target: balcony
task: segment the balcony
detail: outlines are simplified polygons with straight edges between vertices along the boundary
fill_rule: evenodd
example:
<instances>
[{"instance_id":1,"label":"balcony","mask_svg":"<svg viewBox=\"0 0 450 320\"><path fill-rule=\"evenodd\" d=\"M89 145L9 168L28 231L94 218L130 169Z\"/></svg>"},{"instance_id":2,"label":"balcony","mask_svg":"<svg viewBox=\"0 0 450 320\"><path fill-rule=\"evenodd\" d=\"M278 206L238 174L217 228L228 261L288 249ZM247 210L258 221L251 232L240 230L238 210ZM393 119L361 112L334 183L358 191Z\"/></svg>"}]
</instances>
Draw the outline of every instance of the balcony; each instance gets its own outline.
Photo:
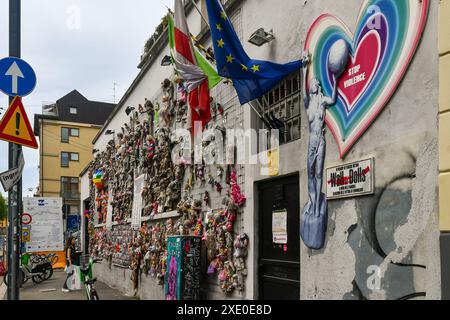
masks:
<instances>
[{"instance_id":1,"label":"balcony","mask_svg":"<svg viewBox=\"0 0 450 320\"><path fill-rule=\"evenodd\" d=\"M43 102L42 107L42 114L48 116L58 116L58 111L56 103L48 102Z\"/></svg>"},{"instance_id":2,"label":"balcony","mask_svg":"<svg viewBox=\"0 0 450 320\"><path fill-rule=\"evenodd\" d=\"M80 192L79 192L61 191L60 196L65 200L80 200L81 198L81 196Z\"/></svg>"}]
</instances>

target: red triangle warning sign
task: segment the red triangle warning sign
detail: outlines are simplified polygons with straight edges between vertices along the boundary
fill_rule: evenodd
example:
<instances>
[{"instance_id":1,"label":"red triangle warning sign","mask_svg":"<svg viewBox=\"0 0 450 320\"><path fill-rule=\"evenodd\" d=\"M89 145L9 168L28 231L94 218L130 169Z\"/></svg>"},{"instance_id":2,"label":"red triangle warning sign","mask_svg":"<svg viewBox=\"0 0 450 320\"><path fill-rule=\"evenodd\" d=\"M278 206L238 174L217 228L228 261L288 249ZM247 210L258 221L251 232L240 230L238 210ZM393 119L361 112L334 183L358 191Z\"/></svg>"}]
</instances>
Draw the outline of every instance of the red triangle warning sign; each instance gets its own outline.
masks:
<instances>
[{"instance_id":1,"label":"red triangle warning sign","mask_svg":"<svg viewBox=\"0 0 450 320\"><path fill-rule=\"evenodd\" d=\"M38 144L29 121L20 97L15 97L0 123L0 139L17 144L25 146L36 149L38 149Z\"/></svg>"}]
</instances>

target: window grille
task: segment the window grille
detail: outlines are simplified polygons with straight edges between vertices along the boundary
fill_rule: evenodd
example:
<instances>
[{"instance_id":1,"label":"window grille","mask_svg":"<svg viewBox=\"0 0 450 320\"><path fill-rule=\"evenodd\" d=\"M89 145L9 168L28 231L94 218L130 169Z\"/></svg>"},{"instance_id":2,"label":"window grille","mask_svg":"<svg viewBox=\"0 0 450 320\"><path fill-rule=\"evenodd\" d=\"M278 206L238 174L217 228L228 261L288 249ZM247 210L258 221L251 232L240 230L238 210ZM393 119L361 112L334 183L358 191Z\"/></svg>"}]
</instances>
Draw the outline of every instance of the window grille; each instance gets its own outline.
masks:
<instances>
[{"instance_id":1,"label":"window grille","mask_svg":"<svg viewBox=\"0 0 450 320\"><path fill-rule=\"evenodd\" d=\"M272 114L285 123L285 127L280 132L280 144L285 144L297 140L301 138L301 73L298 71L290 75L271 91L259 99L258 98L258 103L263 112L263 116L266 118ZM264 125L264 129L269 129L265 124Z\"/></svg>"}]
</instances>

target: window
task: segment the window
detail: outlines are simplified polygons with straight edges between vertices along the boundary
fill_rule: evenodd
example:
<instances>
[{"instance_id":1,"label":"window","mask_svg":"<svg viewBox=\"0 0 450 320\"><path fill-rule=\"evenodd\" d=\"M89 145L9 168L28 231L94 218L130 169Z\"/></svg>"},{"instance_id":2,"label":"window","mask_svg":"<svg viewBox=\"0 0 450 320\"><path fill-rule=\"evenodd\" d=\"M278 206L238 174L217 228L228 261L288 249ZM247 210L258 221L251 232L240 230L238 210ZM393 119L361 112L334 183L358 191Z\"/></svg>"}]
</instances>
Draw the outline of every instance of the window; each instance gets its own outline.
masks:
<instances>
[{"instance_id":1,"label":"window","mask_svg":"<svg viewBox=\"0 0 450 320\"><path fill-rule=\"evenodd\" d=\"M61 167L69 167L69 161L76 162L80 161L79 160L79 153L62 152L61 155Z\"/></svg>"},{"instance_id":2,"label":"window","mask_svg":"<svg viewBox=\"0 0 450 320\"><path fill-rule=\"evenodd\" d=\"M76 107L70 107L70 114L75 115L79 114L78 113L78 108Z\"/></svg>"},{"instance_id":3,"label":"window","mask_svg":"<svg viewBox=\"0 0 450 320\"><path fill-rule=\"evenodd\" d=\"M75 137L79 137L79 129L75 128L70 128L70 136Z\"/></svg>"},{"instance_id":4,"label":"window","mask_svg":"<svg viewBox=\"0 0 450 320\"><path fill-rule=\"evenodd\" d=\"M67 167L65 168L69 167L69 153L67 152L61 152L61 167Z\"/></svg>"},{"instance_id":5,"label":"window","mask_svg":"<svg viewBox=\"0 0 450 320\"><path fill-rule=\"evenodd\" d=\"M284 128L281 128L280 135L280 144L285 144L300 139L301 125L301 121L300 117L301 113L301 79L300 72L295 72L279 83L279 85L258 100L258 104L263 110L263 116L270 121L274 117L284 122L285 124Z\"/></svg>"},{"instance_id":6,"label":"window","mask_svg":"<svg viewBox=\"0 0 450 320\"><path fill-rule=\"evenodd\" d=\"M80 213L80 211L79 206L71 206L70 210L70 214L74 214L75 215Z\"/></svg>"},{"instance_id":7,"label":"window","mask_svg":"<svg viewBox=\"0 0 450 320\"><path fill-rule=\"evenodd\" d=\"M70 199L77 199L78 196L79 198L79 179L75 177L61 177L61 195L63 198ZM67 211L68 214L71 211Z\"/></svg>"},{"instance_id":8,"label":"window","mask_svg":"<svg viewBox=\"0 0 450 320\"><path fill-rule=\"evenodd\" d=\"M61 142L64 143L69 143L69 129L67 128L61 128Z\"/></svg>"},{"instance_id":9,"label":"window","mask_svg":"<svg viewBox=\"0 0 450 320\"><path fill-rule=\"evenodd\" d=\"M79 161L79 153L70 153L70 161Z\"/></svg>"},{"instance_id":10,"label":"window","mask_svg":"<svg viewBox=\"0 0 450 320\"><path fill-rule=\"evenodd\" d=\"M69 137L79 137L80 135L79 129L77 128L68 128L64 127L62 128L61 129L61 142L65 143L69 143Z\"/></svg>"}]
</instances>

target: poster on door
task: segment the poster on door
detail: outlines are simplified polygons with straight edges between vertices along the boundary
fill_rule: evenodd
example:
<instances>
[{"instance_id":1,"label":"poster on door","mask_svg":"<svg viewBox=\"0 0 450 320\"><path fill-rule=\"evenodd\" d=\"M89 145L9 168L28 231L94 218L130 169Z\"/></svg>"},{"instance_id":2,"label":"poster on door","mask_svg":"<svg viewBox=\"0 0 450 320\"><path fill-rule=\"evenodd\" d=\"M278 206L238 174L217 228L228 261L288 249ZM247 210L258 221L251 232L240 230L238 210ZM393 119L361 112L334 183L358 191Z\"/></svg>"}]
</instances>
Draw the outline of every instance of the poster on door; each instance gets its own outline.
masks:
<instances>
[{"instance_id":1,"label":"poster on door","mask_svg":"<svg viewBox=\"0 0 450 320\"><path fill-rule=\"evenodd\" d=\"M64 250L64 241L63 234L64 230L63 225L62 198L23 198L23 205L24 213L28 213L32 218L31 224L29 225L30 231L30 238L26 245L26 251L31 253L36 252L56 252Z\"/></svg>"},{"instance_id":2,"label":"poster on door","mask_svg":"<svg viewBox=\"0 0 450 320\"><path fill-rule=\"evenodd\" d=\"M286 244L288 243L287 222L287 210L281 210L277 211L274 211L272 215L272 223L273 243L276 244Z\"/></svg>"},{"instance_id":3,"label":"poster on door","mask_svg":"<svg viewBox=\"0 0 450 320\"><path fill-rule=\"evenodd\" d=\"M72 233L76 232L81 229L80 228L81 223L81 219L80 215L70 215L68 216L67 217L67 230Z\"/></svg>"}]
</instances>

